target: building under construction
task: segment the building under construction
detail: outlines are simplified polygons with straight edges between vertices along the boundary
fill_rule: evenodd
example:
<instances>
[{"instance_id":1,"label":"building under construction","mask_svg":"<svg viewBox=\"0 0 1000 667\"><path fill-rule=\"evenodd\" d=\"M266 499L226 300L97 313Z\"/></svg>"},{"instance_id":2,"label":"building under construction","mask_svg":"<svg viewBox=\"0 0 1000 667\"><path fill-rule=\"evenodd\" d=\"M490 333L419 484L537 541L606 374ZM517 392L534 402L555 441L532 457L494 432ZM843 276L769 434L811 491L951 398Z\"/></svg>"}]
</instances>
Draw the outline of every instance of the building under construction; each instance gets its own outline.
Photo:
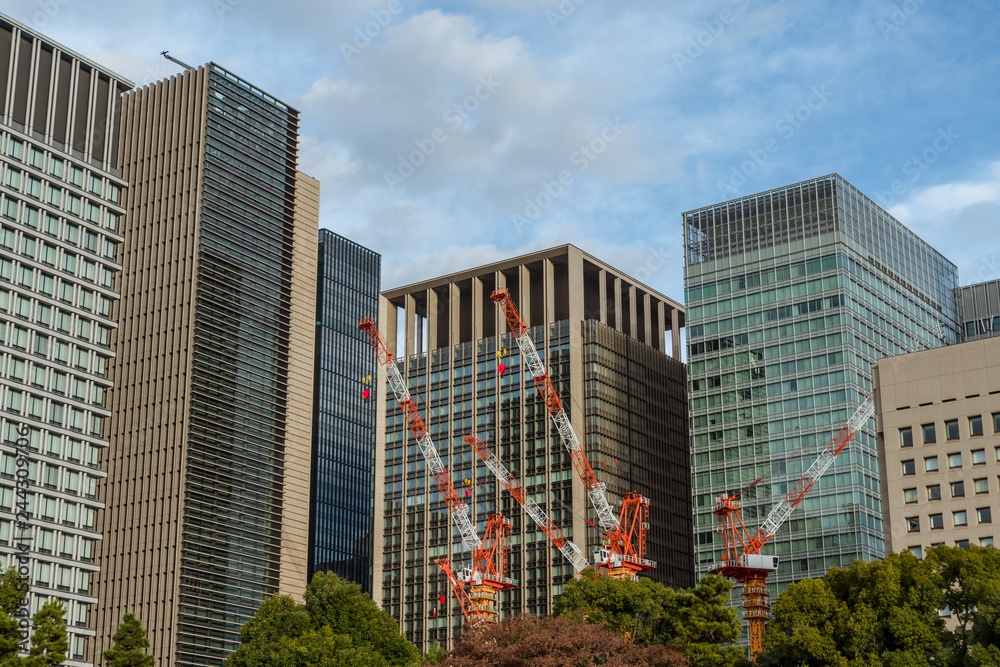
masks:
<instances>
[{"instance_id":1,"label":"building under construction","mask_svg":"<svg viewBox=\"0 0 1000 667\"><path fill-rule=\"evenodd\" d=\"M553 600L575 569L495 477L464 438L471 435L485 443L566 536L591 557L604 534L532 377L525 369L502 309L490 297L495 291L506 289L519 311L597 478L607 486L607 495L616 511L626 493L635 492L651 501L645 557L658 565L647 575L673 587L694 585L685 367L679 360L682 306L574 247L568 245L384 292L379 304L378 324L461 500L467 504L479 535L484 535L490 515L498 512L512 521L508 576L520 585L500 592L500 617L522 612L550 614ZM446 575L434 562L447 557L454 572L473 564L404 415L381 375L371 398L377 400L376 487L373 562L375 600L400 621L407 638L425 649L433 640L448 646L465 621Z\"/></svg>"}]
</instances>

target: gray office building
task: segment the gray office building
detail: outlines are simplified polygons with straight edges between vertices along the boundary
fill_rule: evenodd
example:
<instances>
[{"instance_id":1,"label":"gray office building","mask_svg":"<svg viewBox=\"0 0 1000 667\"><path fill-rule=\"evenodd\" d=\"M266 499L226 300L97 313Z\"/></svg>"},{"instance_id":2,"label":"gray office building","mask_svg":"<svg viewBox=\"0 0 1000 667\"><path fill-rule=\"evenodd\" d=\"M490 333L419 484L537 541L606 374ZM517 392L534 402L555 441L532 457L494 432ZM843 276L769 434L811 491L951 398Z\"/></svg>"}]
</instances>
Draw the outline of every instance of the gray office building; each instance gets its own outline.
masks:
<instances>
[{"instance_id":1,"label":"gray office building","mask_svg":"<svg viewBox=\"0 0 1000 667\"><path fill-rule=\"evenodd\" d=\"M114 355L109 346L117 325L111 315L119 298L116 280L126 184L116 166L120 94L133 85L104 68L0 14L0 406L0 567L17 566L29 582L28 613L33 614L47 599L58 598L66 604L69 641L65 666L84 665L95 635L92 610L96 602L98 532L95 518L103 506L96 496L106 476L99 462L107 446L105 422L110 412L104 407L113 385L109 371Z\"/></svg>"},{"instance_id":2,"label":"gray office building","mask_svg":"<svg viewBox=\"0 0 1000 667\"><path fill-rule=\"evenodd\" d=\"M712 511L715 497L735 492L762 476L762 482L744 498L743 518L753 532L872 389L872 364L882 357L955 343L959 336L956 303L957 272L954 265L838 175L831 175L683 213L685 266L696 567L703 574L719 562L722 547ZM780 556L780 568L770 581L773 594L801 579L822 576L829 567L883 557L886 550L874 419L870 420L763 551Z\"/></svg>"},{"instance_id":3,"label":"gray office building","mask_svg":"<svg viewBox=\"0 0 1000 667\"><path fill-rule=\"evenodd\" d=\"M1000 335L1000 279L966 286L958 288L958 302L961 322L965 341L971 341Z\"/></svg>"}]
</instances>

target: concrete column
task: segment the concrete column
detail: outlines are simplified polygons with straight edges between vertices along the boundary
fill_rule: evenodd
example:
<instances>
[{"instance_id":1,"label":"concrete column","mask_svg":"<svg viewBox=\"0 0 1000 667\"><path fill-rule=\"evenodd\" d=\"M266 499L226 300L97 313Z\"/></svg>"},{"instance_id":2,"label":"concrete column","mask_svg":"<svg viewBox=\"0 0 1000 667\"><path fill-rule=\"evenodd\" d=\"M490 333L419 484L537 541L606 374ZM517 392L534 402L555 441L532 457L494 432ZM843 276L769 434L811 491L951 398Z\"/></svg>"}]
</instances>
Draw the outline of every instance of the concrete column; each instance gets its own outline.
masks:
<instances>
[{"instance_id":1,"label":"concrete column","mask_svg":"<svg viewBox=\"0 0 1000 667\"><path fill-rule=\"evenodd\" d=\"M447 287L449 294L449 310L448 315L449 337L449 346L452 347L458 344L460 339L460 291L456 283L450 283Z\"/></svg>"},{"instance_id":2,"label":"concrete column","mask_svg":"<svg viewBox=\"0 0 1000 667\"><path fill-rule=\"evenodd\" d=\"M405 325L403 354L405 358L418 352L416 347L417 341L415 333L416 323L416 305L414 297L408 294L404 297L405 301Z\"/></svg>"},{"instance_id":3,"label":"concrete column","mask_svg":"<svg viewBox=\"0 0 1000 667\"><path fill-rule=\"evenodd\" d=\"M634 285L629 284L627 287L629 296L628 328L626 333L633 338L641 340L638 328L638 320L637 316L638 310L641 306L637 302L637 291Z\"/></svg>"},{"instance_id":4,"label":"concrete column","mask_svg":"<svg viewBox=\"0 0 1000 667\"><path fill-rule=\"evenodd\" d=\"M666 319L666 304L662 301L658 301L657 304L658 320L658 324L656 332L655 348L660 351L666 353L665 331L667 326Z\"/></svg>"},{"instance_id":5,"label":"concrete column","mask_svg":"<svg viewBox=\"0 0 1000 667\"><path fill-rule=\"evenodd\" d=\"M651 297L648 293L643 295L642 303L637 305L642 309L643 314L644 330L639 333L642 341L648 345L652 346L652 339L651 337L652 325Z\"/></svg>"},{"instance_id":6,"label":"concrete column","mask_svg":"<svg viewBox=\"0 0 1000 667\"><path fill-rule=\"evenodd\" d=\"M614 291L615 317L614 328L618 331L624 333L624 324L625 320L622 311L622 301L621 297L622 281L619 277L614 277Z\"/></svg>"},{"instance_id":7,"label":"concrete column","mask_svg":"<svg viewBox=\"0 0 1000 667\"><path fill-rule=\"evenodd\" d=\"M671 308L671 323L672 345L672 356L679 361L681 358L681 352L680 317L680 311L676 308Z\"/></svg>"},{"instance_id":8,"label":"concrete column","mask_svg":"<svg viewBox=\"0 0 1000 667\"><path fill-rule=\"evenodd\" d=\"M545 259L543 264L544 304L544 323L547 325L555 320L555 289L554 266L551 260ZM541 323L532 323L536 325Z\"/></svg>"},{"instance_id":9,"label":"concrete column","mask_svg":"<svg viewBox=\"0 0 1000 667\"><path fill-rule=\"evenodd\" d=\"M472 341L474 342L483 338L483 285L481 279L477 277L473 277L471 281L472 297Z\"/></svg>"},{"instance_id":10,"label":"concrete column","mask_svg":"<svg viewBox=\"0 0 1000 667\"><path fill-rule=\"evenodd\" d=\"M397 309L395 305L390 302L384 297L380 296L378 300L378 309L377 322L382 336L391 354L396 355L397 351L397 330L398 324Z\"/></svg>"},{"instance_id":11,"label":"concrete column","mask_svg":"<svg viewBox=\"0 0 1000 667\"><path fill-rule=\"evenodd\" d=\"M434 289L428 288L426 292L427 336L427 350L429 351L437 346L437 337L439 324L438 301L438 297Z\"/></svg>"},{"instance_id":12,"label":"concrete column","mask_svg":"<svg viewBox=\"0 0 1000 667\"><path fill-rule=\"evenodd\" d=\"M607 272L603 268L599 270L599 294L600 308L599 319L602 324L608 325L607 298L607 284L606 286Z\"/></svg>"}]
</instances>

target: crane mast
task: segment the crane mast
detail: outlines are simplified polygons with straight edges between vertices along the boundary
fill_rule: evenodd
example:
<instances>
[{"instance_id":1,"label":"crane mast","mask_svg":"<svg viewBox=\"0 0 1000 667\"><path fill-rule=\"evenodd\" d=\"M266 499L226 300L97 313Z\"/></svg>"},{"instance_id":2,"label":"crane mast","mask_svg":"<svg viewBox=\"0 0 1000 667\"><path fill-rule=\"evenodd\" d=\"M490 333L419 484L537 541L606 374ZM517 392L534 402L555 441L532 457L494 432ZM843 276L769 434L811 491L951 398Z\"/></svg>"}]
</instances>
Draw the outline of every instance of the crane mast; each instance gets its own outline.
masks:
<instances>
[{"instance_id":1,"label":"crane mast","mask_svg":"<svg viewBox=\"0 0 1000 667\"><path fill-rule=\"evenodd\" d=\"M561 402L527 329L510 297L507 289L497 289L491 295L492 300L500 305L507 319L510 331L514 337L529 372L557 428L561 442L569 454L575 468L595 509L600 526L605 532L617 530L619 523L606 497L606 485L598 480L590 465Z\"/></svg>"},{"instance_id":2,"label":"crane mast","mask_svg":"<svg viewBox=\"0 0 1000 667\"><path fill-rule=\"evenodd\" d=\"M480 439L468 434L465 439L496 477L508 490L555 546L573 566L576 572L582 572L589 564L583 553L548 516L545 512L526 492L514 476Z\"/></svg>"},{"instance_id":3,"label":"crane mast","mask_svg":"<svg viewBox=\"0 0 1000 667\"><path fill-rule=\"evenodd\" d=\"M761 555L760 550L777 532L791 513L795 509L875 412L873 392L862 403L793 487L770 512L754 535L750 535L741 518L740 492L729 496L717 498L714 513L722 523L721 533L724 541L723 557L719 566L710 571L714 574L720 574L743 584L744 610L748 625L751 660L756 664L763 647L766 622L771 617L768 596L767 576L778 568L778 556ZM744 551L739 554L740 546Z\"/></svg>"}]
</instances>

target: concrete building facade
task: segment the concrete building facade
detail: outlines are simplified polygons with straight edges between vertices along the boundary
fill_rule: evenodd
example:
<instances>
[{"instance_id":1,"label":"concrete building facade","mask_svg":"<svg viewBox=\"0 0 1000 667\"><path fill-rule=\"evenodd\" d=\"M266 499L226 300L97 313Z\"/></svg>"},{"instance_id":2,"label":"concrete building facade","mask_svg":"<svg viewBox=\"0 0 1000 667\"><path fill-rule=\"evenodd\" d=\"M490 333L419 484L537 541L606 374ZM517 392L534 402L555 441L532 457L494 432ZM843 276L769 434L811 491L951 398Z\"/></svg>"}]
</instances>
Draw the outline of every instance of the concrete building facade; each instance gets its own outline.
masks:
<instances>
[{"instance_id":1,"label":"concrete building facade","mask_svg":"<svg viewBox=\"0 0 1000 667\"><path fill-rule=\"evenodd\" d=\"M102 504L98 497L106 475L101 461L107 445L108 400L113 388L111 343L115 336L119 264L126 183L116 165L120 94L133 85L116 74L0 14L0 408L0 568L17 567L29 586L26 614L30 617L49 598L65 602L69 643L65 666L85 665L93 644L100 533L96 523Z\"/></svg>"},{"instance_id":2,"label":"concrete building facade","mask_svg":"<svg viewBox=\"0 0 1000 667\"><path fill-rule=\"evenodd\" d=\"M882 359L875 367L876 415L880 446L883 452L882 491L885 510L885 536L887 551L910 550L920 559L932 545L944 544L949 546L992 545L1000 534L994 522L1000 523L1000 338L996 337Z\"/></svg>"},{"instance_id":3,"label":"concrete building facade","mask_svg":"<svg viewBox=\"0 0 1000 667\"><path fill-rule=\"evenodd\" d=\"M159 665L218 665L238 644L240 628L265 598L280 592L301 598L307 577L319 183L297 171L298 112L213 62L127 94L123 100L120 163L123 176L130 184L120 286L122 298L112 345L118 356L109 370L119 389L113 402L102 518L96 655L106 648L123 613L134 612L150 632L151 650Z\"/></svg>"},{"instance_id":4,"label":"concrete building facade","mask_svg":"<svg viewBox=\"0 0 1000 667\"><path fill-rule=\"evenodd\" d=\"M957 342L956 267L838 175L831 175L684 213L685 268L697 572L708 572L721 559L721 539L712 510L717 497L734 493L760 477L764 480L743 501L743 519L754 531L776 502L785 495L872 389L872 365L883 357ZM882 557L886 551L881 480L874 422L869 422L762 552L780 556L779 570L770 580L772 594L778 594L794 581L822 576L829 567Z\"/></svg>"},{"instance_id":5,"label":"concrete building facade","mask_svg":"<svg viewBox=\"0 0 1000 667\"><path fill-rule=\"evenodd\" d=\"M527 326L599 479L605 482L613 505L628 491L638 491L652 500L647 557L659 562L651 577L673 586L693 586L685 384L687 372L679 359L682 306L572 246L561 247L383 292L379 301L378 325L391 350L395 350L405 378L460 494L467 500L481 535L489 513L498 512L512 519L511 575L520 587L502 593L501 614L551 613L553 599L575 572L465 443L462 436L472 433L486 443L590 559L602 536L586 522L594 513L530 377L525 373L502 311L489 297L496 288L508 288ZM448 646L466 623L434 558L449 557L456 572L469 562L459 537L401 413L380 376L378 390L373 568L374 599L399 621L406 637L425 649L433 640ZM507 372L497 373L501 360Z\"/></svg>"},{"instance_id":6,"label":"concrete building facade","mask_svg":"<svg viewBox=\"0 0 1000 667\"><path fill-rule=\"evenodd\" d=\"M361 585L366 592L371 592L371 521L374 497L375 439L375 399L372 395L378 367L367 337L358 327L359 321L377 311L380 281L381 255L324 228L319 234L319 262L316 328L316 362L313 422L312 486L310 508L309 573L329 571Z\"/></svg>"}]
</instances>

